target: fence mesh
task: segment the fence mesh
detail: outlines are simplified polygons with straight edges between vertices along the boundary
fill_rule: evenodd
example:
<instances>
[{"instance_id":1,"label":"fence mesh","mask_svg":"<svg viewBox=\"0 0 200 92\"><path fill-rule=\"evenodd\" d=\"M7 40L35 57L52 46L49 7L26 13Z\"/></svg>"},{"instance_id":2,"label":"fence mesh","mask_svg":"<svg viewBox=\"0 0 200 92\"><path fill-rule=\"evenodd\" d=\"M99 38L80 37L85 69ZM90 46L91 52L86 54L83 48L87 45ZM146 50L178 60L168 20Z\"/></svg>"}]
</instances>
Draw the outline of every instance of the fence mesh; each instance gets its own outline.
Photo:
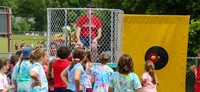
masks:
<instances>
[{"instance_id":1,"label":"fence mesh","mask_svg":"<svg viewBox=\"0 0 200 92\"><path fill-rule=\"evenodd\" d=\"M194 92L194 88L195 78L195 74L191 71L190 66L194 65L198 66L199 64L199 62L197 61L199 61L197 57L188 57L187 59L186 72L186 92Z\"/></svg>"},{"instance_id":2,"label":"fence mesh","mask_svg":"<svg viewBox=\"0 0 200 92\"><path fill-rule=\"evenodd\" d=\"M98 40L97 49L96 53L91 53L93 57L97 58L97 57L100 53L104 51L111 55L111 62L116 62L117 58L118 59L122 52L122 35L123 11L114 9L91 8L49 8L47 9L48 23L48 49L49 53L51 53L50 46L52 44L56 45L56 49L57 48L61 46L67 46L72 49L73 49L76 44L77 40L76 38L77 24L83 29L81 29L80 38L82 43L86 45L84 46L92 51L94 49L92 45L92 40L94 40L98 33L97 29L101 27L99 26L102 25L102 35L100 39ZM87 30L85 29L89 29L89 31ZM85 16L85 18L82 17ZM85 44L88 43L90 44Z\"/></svg>"}]
</instances>

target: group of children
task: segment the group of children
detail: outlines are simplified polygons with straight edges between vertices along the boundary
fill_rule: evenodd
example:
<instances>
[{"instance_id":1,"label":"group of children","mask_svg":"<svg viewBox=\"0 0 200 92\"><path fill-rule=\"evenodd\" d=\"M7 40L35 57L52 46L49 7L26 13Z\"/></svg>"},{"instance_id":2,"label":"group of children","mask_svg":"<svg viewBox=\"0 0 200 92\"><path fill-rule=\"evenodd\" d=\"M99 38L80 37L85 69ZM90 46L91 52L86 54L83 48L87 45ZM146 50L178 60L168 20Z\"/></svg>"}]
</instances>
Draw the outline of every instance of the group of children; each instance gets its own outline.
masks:
<instances>
[{"instance_id":1,"label":"group of children","mask_svg":"<svg viewBox=\"0 0 200 92\"><path fill-rule=\"evenodd\" d=\"M8 80L6 75L4 75L8 72L9 68L9 61L6 60L8 59L1 59L0 62L1 77L0 78L0 91L3 92L48 92L48 83L42 65L46 62L48 62L48 54L46 50L42 48L41 48L34 50L30 47L26 47L22 49L21 53L22 53L16 61L17 62L12 64L15 64L13 68L10 73L11 73L11 80L10 82L6 81Z\"/></svg>"},{"instance_id":2,"label":"group of children","mask_svg":"<svg viewBox=\"0 0 200 92\"><path fill-rule=\"evenodd\" d=\"M8 83L6 73L8 71L9 65L8 61L5 59L0 59L0 92L7 92L12 89L15 92L156 92L156 86L158 83L157 79L154 73L154 64L150 61L146 61L145 68L146 72L142 75L141 80L133 70L134 66L133 61L131 56L127 54L123 54L118 61L117 71L115 71L106 64L110 61L110 57L108 53L104 52L101 53L98 58L101 64L94 64L91 59L91 55L90 50L80 47L76 47L72 52L67 46L62 46L57 49L56 58L49 60L48 52L44 48L39 48L34 50L30 47L26 47L22 49L22 53L17 61L18 61L13 68L11 74L11 79L12 83L11 87ZM43 66L48 65L48 70Z\"/></svg>"}]
</instances>

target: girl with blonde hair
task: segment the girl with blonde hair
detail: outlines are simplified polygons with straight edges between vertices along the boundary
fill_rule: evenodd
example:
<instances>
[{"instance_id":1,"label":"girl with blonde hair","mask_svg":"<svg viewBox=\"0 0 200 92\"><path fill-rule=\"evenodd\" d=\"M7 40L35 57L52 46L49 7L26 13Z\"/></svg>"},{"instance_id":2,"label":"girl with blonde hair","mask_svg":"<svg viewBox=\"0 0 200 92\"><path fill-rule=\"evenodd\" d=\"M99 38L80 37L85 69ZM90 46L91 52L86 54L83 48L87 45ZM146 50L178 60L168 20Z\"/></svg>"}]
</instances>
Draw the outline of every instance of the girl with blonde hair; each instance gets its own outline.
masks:
<instances>
[{"instance_id":1,"label":"girl with blonde hair","mask_svg":"<svg viewBox=\"0 0 200 92\"><path fill-rule=\"evenodd\" d=\"M48 62L48 54L46 50L42 48L40 48L36 49L34 52L33 50L30 56L30 61L33 65L32 64L32 68L30 72L31 81L31 85L30 92L48 92L48 84L46 76L44 71L42 65L43 64L46 62Z\"/></svg>"}]
</instances>

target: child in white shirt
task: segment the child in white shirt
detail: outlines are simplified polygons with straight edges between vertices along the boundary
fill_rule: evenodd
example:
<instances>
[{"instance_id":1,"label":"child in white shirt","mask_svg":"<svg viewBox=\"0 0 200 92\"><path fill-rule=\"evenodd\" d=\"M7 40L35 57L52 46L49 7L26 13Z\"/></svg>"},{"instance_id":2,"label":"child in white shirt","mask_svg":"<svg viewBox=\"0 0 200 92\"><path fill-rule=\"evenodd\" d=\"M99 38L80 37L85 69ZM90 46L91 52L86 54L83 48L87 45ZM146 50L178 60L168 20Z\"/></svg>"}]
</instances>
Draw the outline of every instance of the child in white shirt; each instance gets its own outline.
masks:
<instances>
[{"instance_id":1,"label":"child in white shirt","mask_svg":"<svg viewBox=\"0 0 200 92\"><path fill-rule=\"evenodd\" d=\"M0 59L0 91L3 92L8 92L10 88L8 84L7 75L5 73L8 71L9 67L9 61L5 59Z\"/></svg>"}]
</instances>

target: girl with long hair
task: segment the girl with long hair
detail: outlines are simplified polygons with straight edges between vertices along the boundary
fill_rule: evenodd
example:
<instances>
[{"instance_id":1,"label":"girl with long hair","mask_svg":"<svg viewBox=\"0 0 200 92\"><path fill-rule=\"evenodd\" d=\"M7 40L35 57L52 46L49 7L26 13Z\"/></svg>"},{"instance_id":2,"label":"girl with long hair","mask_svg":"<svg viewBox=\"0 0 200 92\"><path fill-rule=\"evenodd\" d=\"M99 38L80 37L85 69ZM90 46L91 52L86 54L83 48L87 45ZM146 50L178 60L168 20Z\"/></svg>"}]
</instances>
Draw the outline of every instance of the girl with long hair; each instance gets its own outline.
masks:
<instances>
[{"instance_id":1,"label":"girl with long hair","mask_svg":"<svg viewBox=\"0 0 200 92\"><path fill-rule=\"evenodd\" d=\"M16 66L15 64L14 69L12 74L12 78L14 82L15 88L14 90L18 92L28 92L30 89L30 85L29 87L30 83L30 71L32 67L32 63L31 65L29 58L30 60L30 55L33 50L33 48L29 47L25 47L22 49L22 53L20 61L16 63Z\"/></svg>"},{"instance_id":2,"label":"girl with long hair","mask_svg":"<svg viewBox=\"0 0 200 92\"><path fill-rule=\"evenodd\" d=\"M117 70L117 72L114 72L111 77L110 79L109 86L109 92L141 92L141 88L142 88L140 81L137 75L137 74L134 73L133 70L134 67L132 59L130 55L125 54L123 55L119 58Z\"/></svg>"},{"instance_id":3,"label":"girl with long hair","mask_svg":"<svg viewBox=\"0 0 200 92\"><path fill-rule=\"evenodd\" d=\"M87 62L86 67L85 73L86 71L86 79L85 77L86 81L86 92L92 92L92 86L91 79L92 71L94 64L92 63L91 54L90 50L88 48L86 51L86 58Z\"/></svg>"},{"instance_id":4,"label":"girl with long hair","mask_svg":"<svg viewBox=\"0 0 200 92\"><path fill-rule=\"evenodd\" d=\"M157 81L155 73L154 74L155 67L153 63L154 62L152 62L148 60L147 62L146 60L145 67L146 72L144 73L143 74L141 79L142 87L143 85L142 92L157 92L156 87L156 86L158 83L158 81Z\"/></svg>"},{"instance_id":5,"label":"girl with long hair","mask_svg":"<svg viewBox=\"0 0 200 92\"><path fill-rule=\"evenodd\" d=\"M32 64L32 68L30 72L31 81L31 85L30 92L48 92L48 84L46 76L44 71L42 65L43 64L46 62L48 62L48 54L46 50L42 48L39 48L35 50L31 53L30 57L30 61L33 65Z\"/></svg>"},{"instance_id":6,"label":"girl with long hair","mask_svg":"<svg viewBox=\"0 0 200 92\"><path fill-rule=\"evenodd\" d=\"M71 63L67 68L62 71L61 76L62 80L67 84L67 91L65 92L85 92L86 90L86 85L85 76L86 76L85 72L87 60L85 60L86 56L85 53L85 49L82 47L76 47L72 53L72 58L73 58Z\"/></svg>"}]
</instances>

